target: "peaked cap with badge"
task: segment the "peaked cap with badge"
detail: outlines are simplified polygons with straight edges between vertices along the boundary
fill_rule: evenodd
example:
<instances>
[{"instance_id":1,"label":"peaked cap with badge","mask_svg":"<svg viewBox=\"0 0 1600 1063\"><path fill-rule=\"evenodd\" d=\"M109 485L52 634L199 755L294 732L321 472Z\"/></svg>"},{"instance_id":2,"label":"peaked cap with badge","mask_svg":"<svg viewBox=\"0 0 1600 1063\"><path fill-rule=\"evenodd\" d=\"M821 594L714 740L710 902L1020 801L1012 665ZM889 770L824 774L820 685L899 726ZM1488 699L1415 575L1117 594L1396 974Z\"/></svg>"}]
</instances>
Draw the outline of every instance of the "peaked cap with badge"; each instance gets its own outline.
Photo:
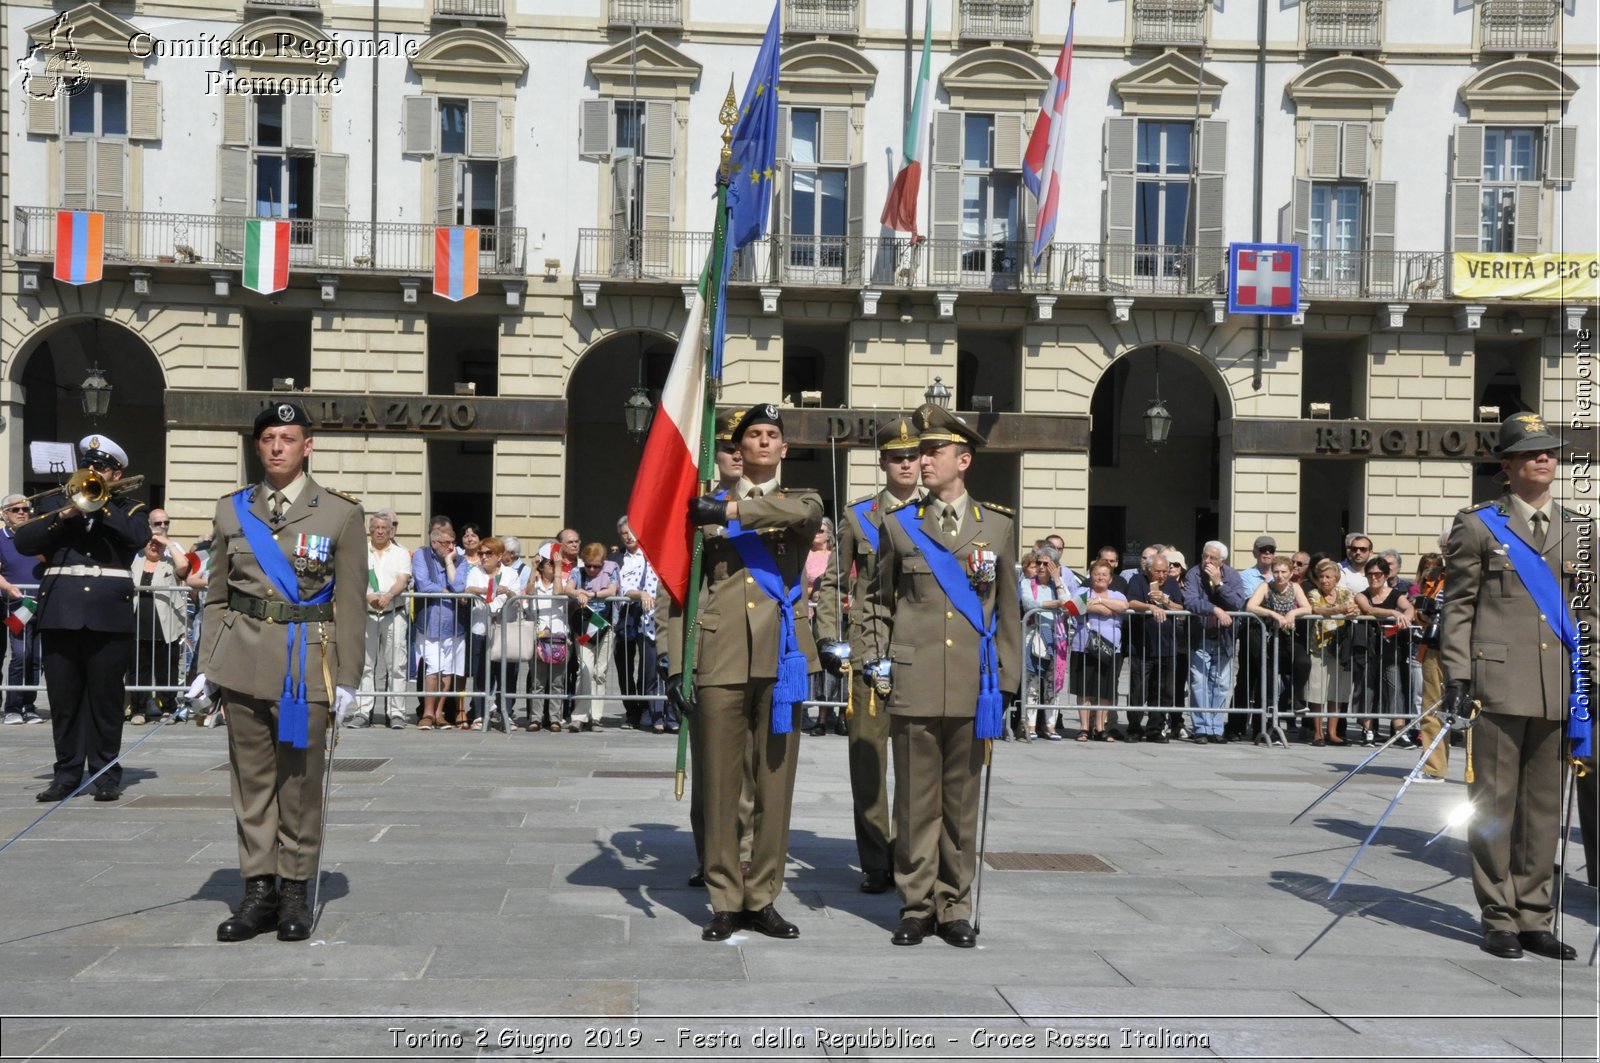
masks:
<instances>
[{"instance_id":1,"label":"peaked cap with badge","mask_svg":"<svg viewBox=\"0 0 1600 1063\"><path fill-rule=\"evenodd\" d=\"M976 447L984 445L986 438L959 417L942 407L925 402L914 411L912 421L918 432L918 443L954 442Z\"/></svg>"},{"instance_id":2,"label":"peaked cap with badge","mask_svg":"<svg viewBox=\"0 0 1600 1063\"><path fill-rule=\"evenodd\" d=\"M1534 412L1523 412L1510 415L1502 421L1498 442L1494 450L1496 456L1505 457L1515 453L1550 451L1559 451L1569 445L1553 433L1540 415Z\"/></svg>"},{"instance_id":3,"label":"peaked cap with badge","mask_svg":"<svg viewBox=\"0 0 1600 1063\"><path fill-rule=\"evenodd\" d=\"M715 437L717 441L728 442L733 441L735 431L747 411L741 410L724 410L717 415L715 426Z\"/></svg>"}]
</instances>

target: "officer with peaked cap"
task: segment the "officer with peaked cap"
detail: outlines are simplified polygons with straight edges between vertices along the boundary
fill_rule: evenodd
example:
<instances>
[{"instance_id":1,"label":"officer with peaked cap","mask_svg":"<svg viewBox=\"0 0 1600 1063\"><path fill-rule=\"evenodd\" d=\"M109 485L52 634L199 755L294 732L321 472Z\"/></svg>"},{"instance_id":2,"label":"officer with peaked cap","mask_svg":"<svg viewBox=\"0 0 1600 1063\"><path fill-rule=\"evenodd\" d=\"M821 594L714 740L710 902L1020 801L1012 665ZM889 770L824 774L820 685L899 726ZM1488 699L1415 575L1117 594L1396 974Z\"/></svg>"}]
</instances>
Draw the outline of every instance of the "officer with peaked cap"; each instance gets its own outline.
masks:
<instances>
[{"instance_id":1,"label":"officer with peaked cap","mask_svg":"<svg viewBox=\"0 0 1600 1063\"><path fill-rule=\"evenodd\" d=\"M859 664L867 659L863 622L866 591L877 570L882 524L887 513L902 504L922 499L919 441L908 414L887 418L874 437L885 482L879 490L852 502L841 516L834 560L823 572L816 619L822 666L843 672L836 645L847 644L854 662L848 744L848 757L858 859L863 873L860 889L869 894L884 893L893 886L893 855L887 779L889 752L889 712L878 703ZM844 629L845 606L840 591L842 583L850 604L848 632Z\"/></svg>"},{"instance_id":2,"label":"officer with peaked cap","mask_svg":"<svg viewBox=\"0 0 1600 1063\"><path fill-rule=\"evenodd\" d=\"M308 882L319 871L323 795L330 713L340 716L353 705L363 669L367 587L365 518L359 501L315 482L305 468L313 446L313 424L302 406L285 401L265 408L255 419L253 441L265 478L221 497L215 510L211 567L194 691L216 689L227 710L232 795L245 893L239 908L216 929L219 941L243 941L276 924L280 941L307 938L315 913L310 910Z\"/></svg>"},{"instance_id":3,"label":"officer with peaked cap","mask_svg":"<svg viewBox=\"0 0 1600 1063\"><path fill-rule=\"evenodd\" d=\"M41 802L60 801L82 785L86 769L91 775L116 760L120 752L126 674L133 661L135 626L131 564L151 537L146 504L110 493L101 507L88 511L77 507L64 491L44 498L37 518L15 529L15 542L19 552L47 557L38 592L36 626L43 642L42 659L56 752L51 784L35 796ZM85 437L78 445L83 468L92 470L110 485L122 479L129 459L125 451L108 437L97 433ZM116 801L120 795L122 768L116 763L94 783L95 801Z\"/></svg>"},{"instance_id":4,"label":"officer with peaked cap","mask_svg":"<svg viewBox=\"0 0 1600 1063\"><path fill-rule=\"evenodd\" d=\"M1560 960L1573 960L1576 951L1553 935L1553 871L1561 825L1563 789L1570 756L1593 758L1585 669L1592 656L1597 617L1582 556L1593 545L1593 521L1559 505L1551 494L1563 444L1536 413L1518 413L1504 419L1495 451L1509 484L1502 497L1458 512L1446 544L1446 596L1441 619L1441 661L1446 678L1442 714L1458 728L1469 727L1472 817L1467 831L1474 889L1481 913L1483 951L1513 959L1529 952ZM1587 802L1595 801L1592 771L1584 788Z\"/></svg>"},{"instance_id":5,"label":"officer with peaked cap","mask_svg":"<svg viewBox=\"0 0 1600 1063\"><path fill-rule=\"evenodd\" d=\"M924 403L911 418L918 437L924 498L893 508L883 521L877 570L866 592L863 641L878 694L887 698L894 766L895 881L902 898L901 920L891 939L895 945L916 945L934 930L951 945L968 949L976 944L971 892L977 857L981 776L990 742L1002 736L1006 699L1017 696L1021 673L1021 615L1015 571L1016 537L1011 510L970 498L964 477L984 437L942 407Z\"/></svg>"},{"instance_id":6,"label":"officer with peaked cap","mask_svg":"<svg viewBox=\"0 0 1600 1063\"><path fill-rule=\"evenodd\" d=\"M708 495L690 501L690 519L695 525L725 527L728 534L706 539L699 601L697 657L693 676L682 676L683 617L675 606L669 613L669 692L694 708L691 729L704 787L704 875L713 913L701 936L706 940L723 941L741 927L779 938L798 938L800 930L777 913L774 903L782 888L798 747L796 708L809 695L809 674L817 670L814 641L808 625L796 622L794 603L803 592L803 564L823 515L822 499L814 491L785 488L780 481L780 464L786 452L781 416L775 406L763 403L745 412L731 433L742 459L742 477L726 496ZM752 741L755 747L753 834L748 872L740 866L739 807ZM683 688L692 685L693 703Z\"/></svg>"}]
</instances>

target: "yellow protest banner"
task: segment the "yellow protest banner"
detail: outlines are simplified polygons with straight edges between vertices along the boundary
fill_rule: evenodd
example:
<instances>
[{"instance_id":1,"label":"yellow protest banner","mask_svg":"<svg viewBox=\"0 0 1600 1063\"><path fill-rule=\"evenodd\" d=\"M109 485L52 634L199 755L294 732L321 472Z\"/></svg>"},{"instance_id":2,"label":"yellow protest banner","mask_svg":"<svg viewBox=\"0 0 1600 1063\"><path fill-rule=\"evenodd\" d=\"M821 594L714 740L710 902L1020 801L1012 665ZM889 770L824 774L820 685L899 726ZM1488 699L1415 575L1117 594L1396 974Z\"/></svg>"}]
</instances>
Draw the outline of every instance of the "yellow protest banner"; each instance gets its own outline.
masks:
<instances>
[{"instance_id":1,"label":"yellow protest banner","mask_svg":"<svg viewBox=\"0 0 1600 1063\"><path fill-rule=\"evenodd\" d=\"M1600 254L1453 253L1452 296L1463 298L1538 299L1561 301L1600 301Z\"/></svg>"}]
</instances>

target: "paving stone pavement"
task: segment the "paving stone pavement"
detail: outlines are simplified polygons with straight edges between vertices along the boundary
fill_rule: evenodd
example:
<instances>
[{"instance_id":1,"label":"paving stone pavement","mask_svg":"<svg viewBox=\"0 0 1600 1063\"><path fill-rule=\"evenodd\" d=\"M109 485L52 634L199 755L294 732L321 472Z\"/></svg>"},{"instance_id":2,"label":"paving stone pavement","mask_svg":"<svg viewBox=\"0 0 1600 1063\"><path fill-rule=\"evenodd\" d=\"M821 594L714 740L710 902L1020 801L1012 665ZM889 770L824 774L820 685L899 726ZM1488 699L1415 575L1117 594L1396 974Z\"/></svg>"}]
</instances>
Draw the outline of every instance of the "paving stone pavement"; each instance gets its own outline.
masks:
<instances>
[{"instance_id":1,"label":"paving stone pavement","mask_svg":"<svg viewBox=\"0 0 1600 1063\"><path fill-rule=\"evenodd\" d=\"M988 851L1099 856L1110 871L984 871L978 949L890 947L897 900L858 892L843 738L803 737L783 911L803 932L789 943L740 932L725 944L700 941L706 895L684 884L694 864L685 803L672 800L672 740L611 727L592 734L347 731L337 758L378 760L371 770L335 772L320 921L310 943L217 943L214 930L239 892L223 732L171 726L131 755L121 803L73 799L0 856L0 1059L227 1059L970 1059L1596 1059L1597 894L1585 884L1575 827L1562 928L1579 961L1498 960L1480 951L1462 830L1423 846L1466 795L1462 783L1413 788L1332 903L1327 893L1411 762L1394 750L1298 824L1288 820L1360 757L1356 750L1050 743L996 745ZM48 727L0 729L0 839L34 821L51 758Z\"/></svg>"}]
</instances>

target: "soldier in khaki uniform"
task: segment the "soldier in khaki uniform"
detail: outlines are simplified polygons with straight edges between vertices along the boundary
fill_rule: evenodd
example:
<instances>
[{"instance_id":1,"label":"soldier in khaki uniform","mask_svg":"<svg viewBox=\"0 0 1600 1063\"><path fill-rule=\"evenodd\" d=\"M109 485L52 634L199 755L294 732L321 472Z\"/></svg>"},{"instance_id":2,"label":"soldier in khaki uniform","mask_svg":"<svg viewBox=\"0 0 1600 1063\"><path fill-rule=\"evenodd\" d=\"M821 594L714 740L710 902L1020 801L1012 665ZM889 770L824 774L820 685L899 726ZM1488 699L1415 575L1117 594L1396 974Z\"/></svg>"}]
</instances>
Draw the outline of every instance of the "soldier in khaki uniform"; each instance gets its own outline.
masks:
<instances>
[{"instance_id":1,"label":"soldier in khaki uniform","mask_svg":"<svg viewBox=\"0 0 1600 1063\"><path fill-rule=\"evenodd\" d=\"M1459 512L1449 535L1446 557L1446 594L1441 623L1442 663L1446 678L1443 713L1460 727L1469 724L1474 701L1480 709L1472 733L1471 758L1475 779L1469 790L1474 813L1468 829L1474 888L1481 910L1484 952L1511 959L1528 952L1569 961L1576 951L1552 934L1552 886L1568 752L1569 697L1574 687L1572 657L1531 592L1541 564L1558 608L1566 611L1575 600L1582 604L1577 619L1591 626L1581 635L1586 659L1592 648L1595 612L1587 581L1580 584L1578 559L1594 545L1592 522L1556 504L1550 494L1563 444L1536 414L1520 413L1504 420L1496 452L1510 484L1500 499Z\"/></svg>"},{"instance_id":2,"label":"soldier in khaki uniform","mask_svg":"<svg viewBox=\"0 0 1600 1063\"><path fill-rule=\"evenodd\" d=\"M793 623L793 604L802 590L804 562L823 515L822 500L814 491L784 489L779 480L779 466L786 451L778 409L765 403L746 412L732 433L744 463L741 480L727 497L705 496L690 501L691 522L703 525L727 525L730 534L706 538L704 548L692 724L700 785L704 787L704 873L713 913L701 936L706 940L723 941L741 926L778 938L797 938L799 930L779 915L773 904L782 887L799 736L794 727L796 703L808 697L808 674L817 671L815 643L807 625ZM755 744L753 832L748 873L740 867L739 807L751 742ZM675 606L669 611L669 696L683 698L682 615ZM788 617L762 583L781 580ZM760 570L752 569L743 550L760 559ZM756 533L740 539L736 532Z\"/></svg>"},{"instance_id":3,"label":"soldier in khaki uniform","mask_svg":"<svg viewBox=\"0 0 1600 1063\"><path fill-rule=\"evenodd\" d=\"M301 940L309 935L308 879L318 871L329 711L341 716L353 704L364 664L366 544L362 506L354 499L317 484L304 469L312 448L312 423L301 406L285 402L265 409L254 423L254 445L266 473L263 482L223 497L215 510L211 570L194 689L216 690L227 708L232 791L245 893L239 909L218 927L219 941L245 940L276 923L280 940ZM267 535L280 551L301 601L292 603L246 535L246 523L262 543ZM290 640L304 633L304 654ZM287 670L292 697L284 699Z\"/></svg>"},{"instance_id":4,"label":"soldier in khaki uniform","mask_svg":"<svg viewBox=\"0 0 1600 1063\"><path fill-rule=\"evenodd\" d=\"M963 478L982 436L944 409L925 403L912 415L919 437L922 483L929 493L921 501L896 508L884 519L877 573L867 591L864 624L869 672L882 677L882 661L890 661L891 674L878 680L878 690L888 696L895 777L895 879L902 898L901 921L891 940L898 945L916 945L934 929L955 947L974 947L970 891L976 867L980 790L987 743L1003 731L1004 699L1016 697L1020 684L1020 606L1017 592L1015 528L1009 510L970 499ZM993 642L968 619L967 606L980 613Z\"/></svg>"},{"instance_id":5,"label":"soldier in khaki uniform","mask_svg":"<svg viewBox=\"0 0 1600 1063\"><path fill-rule=\"evenodd\" d=\"M852 502L840 516L835 561L822 576L816 628L824 642L818 649L825 668L833 658L825 643L843 633L840 583L845 581L851 606L848 636L853 661L867 660L863 623L865 593L876 571L883 518L890 509L922 497L919 445L907 415L890 419L877 431L876 442L886 483L879 491ZM860 890L870 894L884 893L893 886L893 856L887 778L889 755L889 715L886 706L878 706L862 671L856 670L852 677L853 714L849 723L848 756L858 858L863 874Z\"/></svg>"}]
</instances>

